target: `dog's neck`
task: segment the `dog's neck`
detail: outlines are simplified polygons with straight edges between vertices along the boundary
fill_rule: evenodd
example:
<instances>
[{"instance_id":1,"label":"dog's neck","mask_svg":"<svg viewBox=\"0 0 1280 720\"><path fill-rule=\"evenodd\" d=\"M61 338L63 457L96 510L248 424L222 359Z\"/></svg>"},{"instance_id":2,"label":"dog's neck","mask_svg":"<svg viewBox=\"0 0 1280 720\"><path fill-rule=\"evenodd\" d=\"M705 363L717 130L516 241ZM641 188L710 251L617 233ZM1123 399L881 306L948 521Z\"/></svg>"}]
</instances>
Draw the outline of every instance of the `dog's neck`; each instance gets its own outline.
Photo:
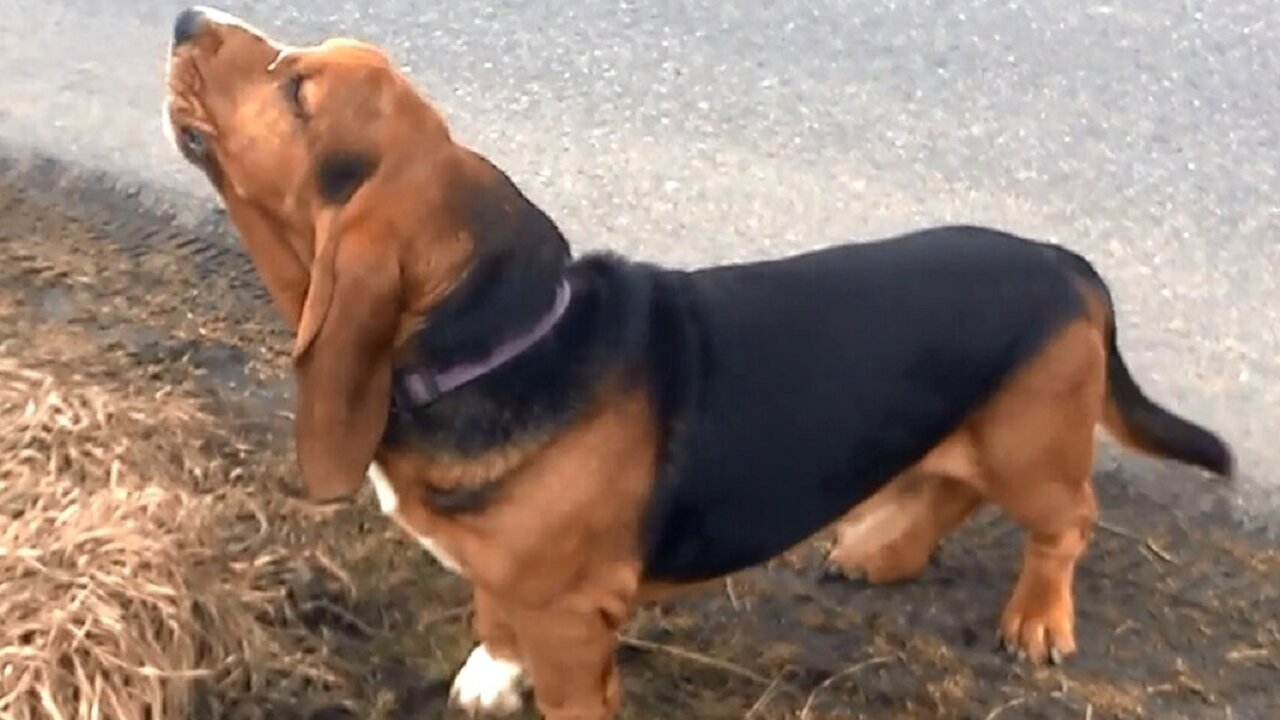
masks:
<instances>
[{"instance_id":1,"label":"dog's neck","mask_svg":"<svg viewBox=\"0 0 1280 720\"><path fill-rule=\"evenodd\" d=\"M551 332L563 315L571 300L572 290L568 280L561 279L549 308L528 329L502 341L487 353L477 358L441 367L415 363L409 363L396 367L393 373L393 405L398 409L414 410L423 407L433 402L443 394L460 387L497 369L517 357Z\"/></svg>"},{"instance_id":2,"label":"dog's neck","mask_svg":"<svg viewBox=\"0 0 1280 720\"><path fill-rule=\"evenodd\" d=\"M479 246L460 283L426 314L419 329L403 344L395 365L396 401L408 402L410 408L420 408L447 392L489 373L515 359L552 330L569 305L571 292L565 273L570 257L567 244L550 223L525 223L525 236L496 242L491 239Z\"/></svg>"},{"instance_id":3,"label":"dog's neck","mask_svg":"<svg viewBox=\"0 0 1280 720\"><path fill-rule=\"evenodd\" d=\"M482 292L475 302L480 311L451 317L470 328L468 317L491 328L504 327L481 355L468 356L463 362L471 363L513 340L524 347L509 360L421 406L407 407L403 402L389 415L381 450L393 454L400 448L413 448L421 458L446 458L454 471L435 477L424 465L422 482L440 491L466 490L463 495L501 479L510 465L542 445L597 406L599 390L608 380L628 374L622 359L634 356L644 332L637 324L647 317L647 281L621 260L587 257L563 265L546 285L527 286L531 291L519 305L511 295L505 312L493 304L495 296ZM453 366L425 364L429 356L411 359L402 355L395 364L398 383L412 363L435 370ZM439 510L455 503L436 497L431 501ZM509 322L516 308L525 318L519 325ZM419 331L424 340L432 335L433 322ZM468 464L470 475L460 476L458 463Z\"/></svg>"}]
</instances>

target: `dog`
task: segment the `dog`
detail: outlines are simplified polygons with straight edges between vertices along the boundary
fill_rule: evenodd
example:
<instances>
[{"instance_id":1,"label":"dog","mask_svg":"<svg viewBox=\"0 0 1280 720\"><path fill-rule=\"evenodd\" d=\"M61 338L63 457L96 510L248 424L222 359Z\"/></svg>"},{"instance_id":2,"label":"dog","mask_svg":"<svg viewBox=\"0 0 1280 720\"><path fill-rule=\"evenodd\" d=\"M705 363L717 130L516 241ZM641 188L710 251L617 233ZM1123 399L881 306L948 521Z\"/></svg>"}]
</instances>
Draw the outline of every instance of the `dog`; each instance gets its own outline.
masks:
<instances>
[{"instance_id":1,"label":"dog","mask_svg":"<svg viewBox=\"0 0 1280 720\"><path fill-rule=\"evenodd\" d=\"M475 715L517 710L527 684L540 713L551 720L606 720L621 704L615 657L618 634L637 606L765 562L827 529L836 530L826 563L833 572L884 584L918 576L942 538L986 502L996 505L1028 532L1021 570L998 624L1006 648L1035 663L1060 662L1076 649L1072 581L1098 511L1091 483L1097 429L1103 428L1129 448L1231 477L1233 452L1220 437L1152 402L1135 381L1118 350L1115 309L1108 287L1087 259L1059 246L983 227L945 226L754 262L681 271L601 252L575 258L561 230L498 167L454 140L441 114L377 46L344 37L294 48L223 12L193 7L177 17L168 58L164 129L185 159L205 174L224 205L273 302L295 333L296 451L304 492L316 503L335 502L371 482L382 510L474 588L473 627L479 641L452 681L452 702Z\"/></svg>"}]
</instances>

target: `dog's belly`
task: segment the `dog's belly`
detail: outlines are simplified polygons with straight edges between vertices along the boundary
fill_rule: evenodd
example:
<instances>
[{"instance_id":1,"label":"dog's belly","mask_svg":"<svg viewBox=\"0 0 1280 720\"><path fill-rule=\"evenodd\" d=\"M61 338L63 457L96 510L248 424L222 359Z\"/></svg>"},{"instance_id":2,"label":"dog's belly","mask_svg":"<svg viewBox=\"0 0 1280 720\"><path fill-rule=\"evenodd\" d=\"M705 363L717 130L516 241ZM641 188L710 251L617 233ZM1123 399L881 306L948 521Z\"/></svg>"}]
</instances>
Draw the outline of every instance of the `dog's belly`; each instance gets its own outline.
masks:
<instances>
[{"instance_id":1,"label":"dog's belly","mask_svg":"<svg viewBox=\"0 0 1280 720\"><path fill-rule=\"evenodd\" d=\"M459 564L438 542L413 530L400 517L398 511L400 503L392 483L377 463L373 461L367 471L367 477L374 489L381 511L394 520L406 531L412 535L437 561L440 565L455 573L461 573Z\"/></svg>"}]
</instances>

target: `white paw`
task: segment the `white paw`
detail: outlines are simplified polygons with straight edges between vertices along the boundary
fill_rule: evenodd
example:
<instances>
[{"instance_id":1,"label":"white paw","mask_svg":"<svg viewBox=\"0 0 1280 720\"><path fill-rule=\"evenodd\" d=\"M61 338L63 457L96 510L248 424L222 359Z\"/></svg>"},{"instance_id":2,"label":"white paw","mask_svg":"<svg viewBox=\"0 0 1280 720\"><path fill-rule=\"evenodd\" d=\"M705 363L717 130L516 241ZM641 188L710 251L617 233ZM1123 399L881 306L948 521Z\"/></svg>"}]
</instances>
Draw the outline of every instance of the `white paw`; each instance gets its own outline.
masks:
<instances>
[{"instance_id":1,"label":"white paw","mask_svg":"<svg viewBox=\"0 0 1280 720\"><path fill-rule=\"evenodd\" d=\"M523 671L520 665L511 661L492 657L482 643L476 646L453 680L450 703L473 716L499 716L512 714L520 709L523 703L521 694Z\"/></svg>"}]
</instances>

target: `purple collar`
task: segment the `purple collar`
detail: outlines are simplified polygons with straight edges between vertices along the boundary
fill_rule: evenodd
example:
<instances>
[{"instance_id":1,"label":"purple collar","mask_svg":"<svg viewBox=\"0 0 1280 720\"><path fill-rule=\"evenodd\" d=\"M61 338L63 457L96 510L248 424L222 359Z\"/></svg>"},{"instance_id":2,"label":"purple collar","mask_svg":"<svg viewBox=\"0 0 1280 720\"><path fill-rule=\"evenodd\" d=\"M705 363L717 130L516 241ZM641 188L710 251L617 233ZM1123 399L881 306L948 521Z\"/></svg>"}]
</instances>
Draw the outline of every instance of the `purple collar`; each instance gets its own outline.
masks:
<instances>
[{"instance_id":1,"label":"purple collar","mask_svg":"<svg viewBox=\"0 0 1280 720\"><path fill-rule=\"evenodd\" d=\"M397 370L393 377L393 407L399 403L402 410L428 405L445 393L457 388L490 372L516 357L550 332L564 313L570 301L571 291L568 281L563 281L558 289L552 306L542 318L529 330L501 344L487 356L476 361L463 363L438 371L418 366L410 366Z\"/></svg>"}]
</instances>

